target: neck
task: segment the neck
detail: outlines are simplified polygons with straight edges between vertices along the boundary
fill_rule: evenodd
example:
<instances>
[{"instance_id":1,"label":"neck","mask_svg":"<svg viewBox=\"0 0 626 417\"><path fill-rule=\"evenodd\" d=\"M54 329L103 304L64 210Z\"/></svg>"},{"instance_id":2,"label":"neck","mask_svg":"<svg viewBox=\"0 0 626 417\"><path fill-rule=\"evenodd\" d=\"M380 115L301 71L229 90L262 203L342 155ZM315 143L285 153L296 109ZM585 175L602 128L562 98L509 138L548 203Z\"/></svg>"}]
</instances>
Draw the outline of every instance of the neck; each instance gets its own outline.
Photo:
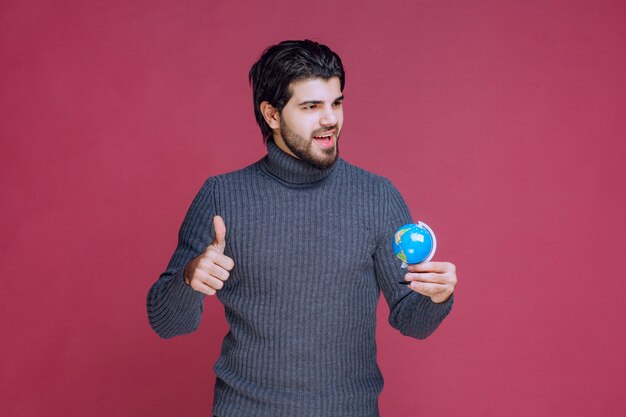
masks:
<instances>
[{"instance_id":1,"label":"neck","mask_svg":"<svg viewBox=\"0 0 626 417\"><path fill-rule=\"evenodd\" d=\"M336 167L343 162L340 158L330 167L323 169L316 168L282 150L272 139L268 139L267 144L268 154L261 162L261 167L265 172L270 174L281 182L291 185L308 185L317 183L323 181L336 171Z\"/></svg>"}]
</instances>

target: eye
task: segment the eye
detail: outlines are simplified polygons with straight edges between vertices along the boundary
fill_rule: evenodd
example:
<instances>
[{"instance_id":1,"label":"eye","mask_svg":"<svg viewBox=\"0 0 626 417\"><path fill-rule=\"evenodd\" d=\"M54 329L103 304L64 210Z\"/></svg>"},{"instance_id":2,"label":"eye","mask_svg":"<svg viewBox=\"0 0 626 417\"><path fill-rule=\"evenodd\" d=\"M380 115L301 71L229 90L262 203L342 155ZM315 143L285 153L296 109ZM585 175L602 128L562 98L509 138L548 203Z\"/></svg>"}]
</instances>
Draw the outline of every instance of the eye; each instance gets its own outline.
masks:
<instances>
[{"instance_id":1,"label":"eye","mask_svg":"<svg viewBox=\"0 0 626 417\"><path fill-rule=\"evenodd\" d=\"M332 104L334 105L332 106L337 107L341 107L342 105L342 101L338 101Z\"/></svg>"}]
</instances>

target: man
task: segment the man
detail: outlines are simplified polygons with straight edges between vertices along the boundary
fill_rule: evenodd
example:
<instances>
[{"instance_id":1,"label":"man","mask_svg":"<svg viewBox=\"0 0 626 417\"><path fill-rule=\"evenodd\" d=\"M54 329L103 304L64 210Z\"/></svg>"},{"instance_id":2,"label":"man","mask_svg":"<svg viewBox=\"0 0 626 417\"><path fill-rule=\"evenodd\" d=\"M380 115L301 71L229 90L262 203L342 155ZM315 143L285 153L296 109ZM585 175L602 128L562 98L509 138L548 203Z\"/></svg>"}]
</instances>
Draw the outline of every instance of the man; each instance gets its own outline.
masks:
<instances>
[{"instance_id":1,"label":"man","mask_svg":"<svg viewBox=\"0 0 626 417\"><path fill-rule=\"evenodd\" d=\"M181 226L178 245L166 270L149 291L147 305L150 324L162 338L195 331L201 319L204 295L216 295L224 306L230 329L223 342L221 355L215 365L216 381L213 413L219 417L252 416L378 417L378 398L384 382L376 362L375 327L377 302L381 290L390 308L389 323L406 335L423 339L433 332L452 308L456 275L454 265L446 262L432 262L411 266L406 274L393 254L391 240L397 227L413 221L401 196L388 180L353 166L338 157L338 144L343 123L344 72L340 58L326 46L307 40L282 42L267 49L250 71L255 113L269 152L263 159L241 170L209 178L196 196ZM401 285L403 279L412 284Z\"/></svg>"}]
</instances>

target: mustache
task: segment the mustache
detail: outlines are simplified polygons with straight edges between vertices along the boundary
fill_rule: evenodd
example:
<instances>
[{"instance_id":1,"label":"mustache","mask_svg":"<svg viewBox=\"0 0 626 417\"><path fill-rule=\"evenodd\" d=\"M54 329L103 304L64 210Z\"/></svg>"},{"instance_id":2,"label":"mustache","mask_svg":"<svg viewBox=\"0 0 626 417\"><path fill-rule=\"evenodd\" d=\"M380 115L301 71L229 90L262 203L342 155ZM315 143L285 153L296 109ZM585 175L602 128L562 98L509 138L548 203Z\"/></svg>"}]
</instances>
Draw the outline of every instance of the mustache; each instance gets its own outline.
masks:
<instances>
[{"instance_id":1,"label":"mustache","mask_svg":"<svg viewBox=\"0 0 626 417\"><path fill-rule=\"evenodd\" d=\"M337 124L335 126L328 128L318 130L313 132L312 135L313 136L317 136L322 135L327 132L334 131L335 131L336 136L339 133Z\"/></svg>"}]
</instances>

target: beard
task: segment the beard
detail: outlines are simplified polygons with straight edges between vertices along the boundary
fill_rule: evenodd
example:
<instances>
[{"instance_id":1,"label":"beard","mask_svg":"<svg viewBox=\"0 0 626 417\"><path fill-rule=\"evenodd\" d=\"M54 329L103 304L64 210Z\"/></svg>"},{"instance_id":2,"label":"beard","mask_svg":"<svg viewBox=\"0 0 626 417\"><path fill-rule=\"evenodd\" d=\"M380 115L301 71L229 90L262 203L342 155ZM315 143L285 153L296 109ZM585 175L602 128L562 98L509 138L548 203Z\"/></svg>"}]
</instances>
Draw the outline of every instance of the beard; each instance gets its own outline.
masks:
<instances>
[{"instance_id":1,"label":"beard","mask_svg":"<svg viewBox=\"0 0 626 417\"><path fill-rule=\"evenodd\" d=\"M339 153L338 142L340 133L337 124L333 127L313 132L310 138L306 139L295 132L281 118L280 123L281 135L285 144L293 154L309 165L320 170L325 169L331 166L337 161ZM313 152L313 136L322 134L325 132L334 129L336 130L335 147L327 149L321 149L322 155L318 155Z\"/></svg>"}]
</instances>

